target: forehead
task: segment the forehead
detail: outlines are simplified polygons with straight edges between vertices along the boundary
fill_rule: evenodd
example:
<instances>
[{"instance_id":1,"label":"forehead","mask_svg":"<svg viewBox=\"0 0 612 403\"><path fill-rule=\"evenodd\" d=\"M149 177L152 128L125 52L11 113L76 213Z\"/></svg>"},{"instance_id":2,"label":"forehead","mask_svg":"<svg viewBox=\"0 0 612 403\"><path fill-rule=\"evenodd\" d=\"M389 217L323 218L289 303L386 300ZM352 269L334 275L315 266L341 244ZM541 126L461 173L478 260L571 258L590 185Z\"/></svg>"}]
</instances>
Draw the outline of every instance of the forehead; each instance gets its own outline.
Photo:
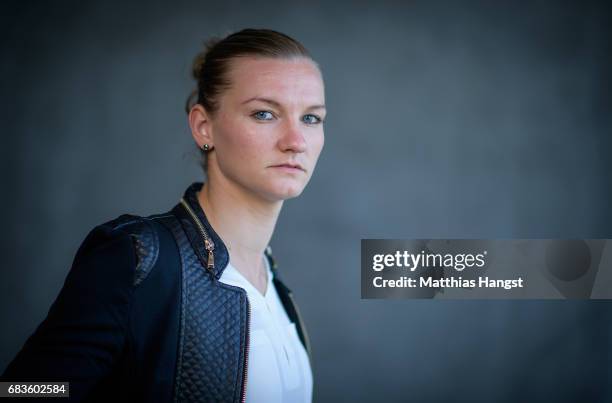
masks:
<instances>
[{"instance_id":1,"label":"forehead","mask_svg":"<svg viewBox=\"0 0 612 403\"><path fill-rule=\"evenodd\" d=\"M255 96L273 98L282 103L302 102L307 103L324 103L324 86L320 72L314 63L307 58L289 59L246 57L235 58L231 63L228 76L232 85L226 94L238 101L248 99Z\"/></svg>"}]
</instances>

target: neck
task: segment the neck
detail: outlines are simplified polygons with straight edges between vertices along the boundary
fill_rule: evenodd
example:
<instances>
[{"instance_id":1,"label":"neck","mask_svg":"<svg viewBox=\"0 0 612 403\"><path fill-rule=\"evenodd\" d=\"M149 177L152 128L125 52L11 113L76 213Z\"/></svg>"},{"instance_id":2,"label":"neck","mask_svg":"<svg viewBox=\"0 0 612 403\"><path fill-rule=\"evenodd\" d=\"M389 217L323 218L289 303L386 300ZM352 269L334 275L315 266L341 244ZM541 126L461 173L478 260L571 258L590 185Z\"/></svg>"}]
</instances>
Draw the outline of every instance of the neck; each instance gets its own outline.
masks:
<instances>
[{"instance_id":1,"label":"neck","mask_svg":"<svg viewBox=\"0 0 612 403\"><path fill-rule=\"evenodd\" d=\"M262 256L272 236L278 216L282 207L282 201L275 202L265 201L250 194L227 180L208 180L197 194L197 198L211 225L226 245L233 265L243 273L257 274L264 272Z\"/></svg>"}]
</instances>

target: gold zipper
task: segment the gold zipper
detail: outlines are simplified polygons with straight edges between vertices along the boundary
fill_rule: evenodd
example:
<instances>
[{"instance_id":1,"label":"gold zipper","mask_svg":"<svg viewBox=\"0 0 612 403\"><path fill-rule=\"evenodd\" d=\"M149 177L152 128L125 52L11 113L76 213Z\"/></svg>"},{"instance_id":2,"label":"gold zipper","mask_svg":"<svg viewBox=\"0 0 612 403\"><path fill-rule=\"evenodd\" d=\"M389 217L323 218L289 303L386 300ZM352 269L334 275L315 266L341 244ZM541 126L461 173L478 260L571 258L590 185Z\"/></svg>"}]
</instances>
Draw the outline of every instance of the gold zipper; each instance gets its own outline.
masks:
<instances>
[{"instance_id":1,"label":"gold zipper","mask_svg":"<svg viewBox=\"0 0 612 403\"><path fill-rule=\"evenodd\" d=\"M208 253L207 266L207 270L214 272L214 243L209 237L204 227L184 198L181 198L180 202L184 207L190 215L198 228L200 233L204 239L205 250L206 249Z\"/></svg>"},{"instance_id":2,"label":"gold zipper","mask_svg":"<svg viewBox=\"0 0 612 403\"><path fill-rule=\"evenodd\" d=\"M251 307L248 298L246 299L248 308L247 319L247 328L246 339L245 358L243 368L243 379L242 400L241 398L242 403L246 402L246 391L248 371L248 358L250 343L250 323Z\"/></svg>"}]
</instances>

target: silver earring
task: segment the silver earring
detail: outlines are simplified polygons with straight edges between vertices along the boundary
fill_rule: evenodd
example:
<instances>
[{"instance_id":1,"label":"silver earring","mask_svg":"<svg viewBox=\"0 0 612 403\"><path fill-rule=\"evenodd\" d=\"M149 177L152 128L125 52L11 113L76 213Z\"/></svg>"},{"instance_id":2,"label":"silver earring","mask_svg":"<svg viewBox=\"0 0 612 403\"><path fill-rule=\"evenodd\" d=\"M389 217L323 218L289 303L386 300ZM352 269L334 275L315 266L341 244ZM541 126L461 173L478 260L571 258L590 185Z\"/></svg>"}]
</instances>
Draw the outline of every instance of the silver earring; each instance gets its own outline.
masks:
<instances>
[{"instance_id":1,"label":"silver earring","mask_svg":"<svg viewBox=\"0 0 612 403\"><path fill-rule=\"evenodd\" d=\"M202 147L202 149L206 152L210 150L210 148L209 144L204 144Z\"/></svg>"}]
</instances>

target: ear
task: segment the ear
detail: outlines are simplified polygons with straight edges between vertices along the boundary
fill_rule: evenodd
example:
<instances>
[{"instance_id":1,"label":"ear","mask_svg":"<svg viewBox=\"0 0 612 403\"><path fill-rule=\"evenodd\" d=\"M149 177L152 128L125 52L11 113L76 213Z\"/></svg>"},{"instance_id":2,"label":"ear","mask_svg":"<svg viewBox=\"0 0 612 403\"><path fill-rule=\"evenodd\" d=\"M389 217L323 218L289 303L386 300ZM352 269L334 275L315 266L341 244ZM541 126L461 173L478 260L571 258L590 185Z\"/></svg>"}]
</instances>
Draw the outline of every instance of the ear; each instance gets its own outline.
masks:
<instances>
[{"instance_id":1,"label":"ear","mask_svg":"<svg viewBox=\"0 0 612 403\"><path fill-rule=\"evenodd\" d=\"M192 136L200 149L204 144L208 144L212 148L214 145L212 134L210 117L202 105L196 104L191 108L188 118Z\"/></svg>"}]
</instances>

